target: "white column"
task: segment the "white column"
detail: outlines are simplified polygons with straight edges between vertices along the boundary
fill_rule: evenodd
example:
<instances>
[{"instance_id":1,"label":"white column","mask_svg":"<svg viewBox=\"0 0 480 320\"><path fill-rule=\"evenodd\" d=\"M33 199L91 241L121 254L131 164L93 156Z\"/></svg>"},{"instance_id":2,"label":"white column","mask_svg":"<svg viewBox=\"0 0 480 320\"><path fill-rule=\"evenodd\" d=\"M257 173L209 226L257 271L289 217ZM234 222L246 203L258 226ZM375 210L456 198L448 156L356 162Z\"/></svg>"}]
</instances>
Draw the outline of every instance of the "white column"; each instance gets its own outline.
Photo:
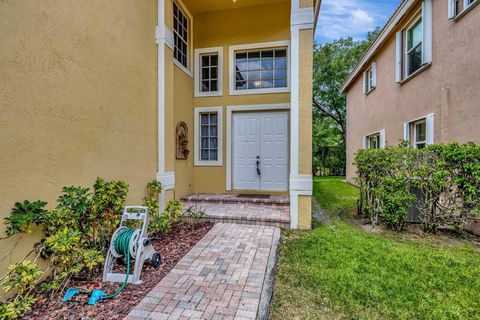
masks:
<instances>
[{"instance_id":1,"label":"white column","mask_svg":"<svg viewBox=\"0 0 480 320\"><path fill-rule=\"evenodd\" d=\"M173 189L175 185L175 179L174 172L165 172L165 107L166 103L165 86L166 80L165 75L166 57L165 52L166 48L170 48L172 51L174 46L173 33L165 24L165 0L158 0L158 24L156 28L156 41L158 48L158 70L157 74L158 78L158 155L158 165L157 180L161 182L164 191ZM165 200L165 192L162 192L160 196L161 211L163 211Z\"/></svg>"},{"instance_id":2,"label":"white column","mask_svg":"<svg viewBox=\"0 0 480 320\"><path fill-rule=\"evenodd\" d=\"M300 8L299 0L292 0L291 5L291 68L291 107L290 116L291 120L290 177L290 209L291 229L298 229L299 214L298 209L299 202L298 199L300 195L312 195L312 175L299 175L299 129L300 125L299 121L300 111L300 30L313 29L314 25L314 11L313 7L307 8Z\"/></svg>"}]
</instances>

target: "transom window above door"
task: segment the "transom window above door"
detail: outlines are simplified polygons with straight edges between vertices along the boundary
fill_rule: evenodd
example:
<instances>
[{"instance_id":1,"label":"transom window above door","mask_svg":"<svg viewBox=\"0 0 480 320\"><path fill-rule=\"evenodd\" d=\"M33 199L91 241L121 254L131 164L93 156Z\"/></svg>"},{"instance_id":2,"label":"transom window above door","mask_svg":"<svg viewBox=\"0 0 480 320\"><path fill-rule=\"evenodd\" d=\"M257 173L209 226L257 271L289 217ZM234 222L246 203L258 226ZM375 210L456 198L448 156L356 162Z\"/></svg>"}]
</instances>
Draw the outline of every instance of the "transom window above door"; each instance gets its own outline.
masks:
<instances>
[{"instance_id":1,"label":"transom window above door","mask_svg":"<svg viewBox=\"0 0 480 320\"><path fill-rule=\"evenodd\" d=\"M286 45L278 46L268 46L268 44L260 44L258 48L255 45L237 46L230 47L231 58L230 65L230 94L253 94L270 93L289 92L289 53L288 42L282 42ZM279 43L270 43L274 45Z\"/></svg>"}]
</instances>

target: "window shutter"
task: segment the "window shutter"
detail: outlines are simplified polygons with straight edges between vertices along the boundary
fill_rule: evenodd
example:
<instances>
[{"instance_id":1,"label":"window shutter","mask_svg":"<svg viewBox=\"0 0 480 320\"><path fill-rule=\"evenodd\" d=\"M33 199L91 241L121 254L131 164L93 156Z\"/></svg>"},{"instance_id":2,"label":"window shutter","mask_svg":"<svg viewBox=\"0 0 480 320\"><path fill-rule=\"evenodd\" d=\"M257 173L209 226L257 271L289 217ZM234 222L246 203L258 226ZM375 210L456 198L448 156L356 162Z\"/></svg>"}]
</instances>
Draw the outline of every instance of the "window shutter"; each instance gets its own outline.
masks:
<instances>
[{"instance_id":1,"label":"window shutter","mask_svg":"<svg viewBox=\"0 0 480 320\"><path fill-rule=\"evenodd\" d=\"M403 32L401 31L396 33L396 82L399 83L402 81L402 54L403 48L402 50L403 44Z\"/></svg>"},{"instance_id":2,"label":"window shutter","mask_svg":"<svg viewBox=\"0 0 480 320\"><path fill-rule=\"evenodd\" d=\"M456 14L456 1L458 0L448 0L448 18L451 19L455 18Z\"/></svg>"},{"instance_id":3,"label":"window shutter","mask_svg":"<svg viewBox=\"0 0 480 320\"><path fill-rule=\"evenodd\" d=\"M368 145L367 140L367 136L363 136L363 149L367 149Z\"/></svg>"},{"instance_id":4,"label":"window shutter","mask_svg":"<svg viewBox=\"0 0 480 320\"><path fill-rule=\"evenodd\" d=\"M376 62L373 62L372 67L372 77L373 87L376 87L377 83L377 66Z\"/></svg>"},{"instance_id":5,"label":"window shutter","mask_svg":"<svg viewBox=\"0 0 480 320\"><path fill-rule=\"evenodd\" d=\"M425 0L422 5L423 19L423 50L422 54L423 64L428 64L432 62L432 0Z\"/></svg>"},{"instance_id":6,"label":"window shutter","mask_svg":"<svg viewBox=\"0 0 480 320\"><path fill-rule=\"evenodd\" d=\"M434 144L434 114L431 114L426 117L426 143L427 145L431 145Z\"/></svg>"},{"instance_id":7,"label":"window shutter","mask_svg":"<svg viewBox=\"0 0 480 320\"><path fill-rule=\"evenodd\" d=\"M385 137L385 129L384 129L380 131L380 148L385 148L386 144Z\"/></svg>"},{"instance_id":8,"label":"window shutter","mask_svg":"<svg viewBox=\"0 0 480 320\"><path fill-rule=\"evenodd\" d=\"M404 122L404 140L406 141L410 141L410 123L406 122L405 124Z\"/></svg>"},{"instance_id":9,"label":"window shutter","mask_svg":"<svg viewBox=\"0 0 480 320\"><path fill-rule=\"evenodd\" d=\"M367 78L367 72L364 72L363 75L363 93L366 94Z\"/></svg>"}]
</instances>

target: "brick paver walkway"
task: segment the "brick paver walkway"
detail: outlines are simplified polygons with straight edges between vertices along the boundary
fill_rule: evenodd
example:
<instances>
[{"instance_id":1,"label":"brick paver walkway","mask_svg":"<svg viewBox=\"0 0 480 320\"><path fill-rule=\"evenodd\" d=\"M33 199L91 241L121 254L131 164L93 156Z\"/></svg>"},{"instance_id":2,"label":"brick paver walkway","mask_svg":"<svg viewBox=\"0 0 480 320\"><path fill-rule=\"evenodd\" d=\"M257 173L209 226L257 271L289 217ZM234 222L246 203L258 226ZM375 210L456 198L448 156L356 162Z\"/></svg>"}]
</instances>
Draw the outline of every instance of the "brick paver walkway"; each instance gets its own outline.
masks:
<instances>
[{"instance_id":1,"label":"brick paver walkway","mask_svg":"<svg viewBox=\"0 0 480 320\"><path fill-rule=\"evenodd\" d=\"M253 319L266 317L265 311L270 299L273 268L280 232L278 228L266 226L254 226L218 223L210 231L162 280L129 314L126 318L131 320L144 319Z\"/></svg>"}]
</instances>

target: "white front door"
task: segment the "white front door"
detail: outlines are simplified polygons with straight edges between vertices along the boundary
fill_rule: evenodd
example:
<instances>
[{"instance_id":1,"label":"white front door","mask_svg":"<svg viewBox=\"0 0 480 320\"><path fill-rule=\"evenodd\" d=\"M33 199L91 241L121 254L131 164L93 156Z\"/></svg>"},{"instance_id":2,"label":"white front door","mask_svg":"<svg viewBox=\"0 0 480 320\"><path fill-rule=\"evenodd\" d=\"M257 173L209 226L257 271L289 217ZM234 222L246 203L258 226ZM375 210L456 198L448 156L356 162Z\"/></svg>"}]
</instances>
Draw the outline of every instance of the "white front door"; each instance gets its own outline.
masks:
<instances>
[{"instance_id":1,"label":"white front door","mask_svg":"<svg viewBox=\"0 0 480 320\"><path fill-rule=\"evenodd\" d=\"M288 190L288 152L289 148L288 143L288 112L284 111L276 111L272 112L265 112L233 113L233 130L232 134L233 152L232 162L233 172L233 188L237 190L254 190L277 191L284 191Z\"/></svg>"}]
</instances>

